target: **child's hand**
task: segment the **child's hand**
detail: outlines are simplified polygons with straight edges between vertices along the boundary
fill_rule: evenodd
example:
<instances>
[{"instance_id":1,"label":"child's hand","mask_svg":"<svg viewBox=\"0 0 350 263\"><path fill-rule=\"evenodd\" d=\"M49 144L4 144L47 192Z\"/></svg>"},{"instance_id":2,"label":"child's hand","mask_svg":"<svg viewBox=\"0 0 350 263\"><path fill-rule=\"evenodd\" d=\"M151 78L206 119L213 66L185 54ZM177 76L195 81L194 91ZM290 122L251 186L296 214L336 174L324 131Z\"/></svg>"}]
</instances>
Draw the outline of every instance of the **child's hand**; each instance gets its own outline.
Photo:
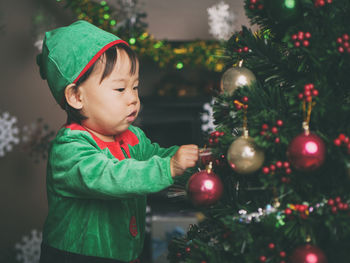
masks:
<instances>
[{"instance_id":1,"label":"child's hand","mask_svg":"<svg viewBox=\"0 0 350 263\"><path fill-rule=\"evenodd\" d=\"M179 176L177 175L182 175L187 168L193 167L195 166L198 159L198 153L199 153L197 145L182 145L171 159L170 165L171 167L171 173L172 177Z\"/></svg>"}]
</instances>

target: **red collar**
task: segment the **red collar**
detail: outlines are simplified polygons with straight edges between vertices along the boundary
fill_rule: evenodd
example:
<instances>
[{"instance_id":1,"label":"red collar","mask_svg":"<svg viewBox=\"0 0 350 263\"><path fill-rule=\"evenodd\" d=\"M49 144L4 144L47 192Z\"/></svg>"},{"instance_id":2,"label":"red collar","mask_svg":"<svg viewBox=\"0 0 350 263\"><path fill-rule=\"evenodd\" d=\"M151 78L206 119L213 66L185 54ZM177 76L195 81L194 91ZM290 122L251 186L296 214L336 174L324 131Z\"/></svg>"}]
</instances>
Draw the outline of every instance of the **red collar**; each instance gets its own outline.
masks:
<instances>
[{"instance_id":1,"label":"red collar","mask_svg":"<svg viewBox=\"0 0 350 263\"><path fill-rule=\"evenodd\" d=\"M139 143L139 141L137 137L134 133L129 130L127 130L115 137L115 141L111 142L106 142L102 140L86 129L82 126L76 123L71 123L73 124L65 125L65 128L68 128L72 130L76 130L87 131L93 138L101 150L108 148L113 156L117 158L118 160L122 160L125 159L122 149L124 150L128 157L129 159L130 157L129 145L134 146Z\"/></svg>"}]
</instances>

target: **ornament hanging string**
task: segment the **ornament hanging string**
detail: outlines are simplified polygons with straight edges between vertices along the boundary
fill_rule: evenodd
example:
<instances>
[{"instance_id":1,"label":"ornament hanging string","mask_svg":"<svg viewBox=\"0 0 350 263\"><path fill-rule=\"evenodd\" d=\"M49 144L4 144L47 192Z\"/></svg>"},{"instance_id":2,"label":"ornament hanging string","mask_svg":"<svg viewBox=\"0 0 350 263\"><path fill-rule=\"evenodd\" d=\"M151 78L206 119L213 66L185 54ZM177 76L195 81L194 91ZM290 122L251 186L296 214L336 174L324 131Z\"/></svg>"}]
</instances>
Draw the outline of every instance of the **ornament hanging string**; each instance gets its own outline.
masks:
<instances>
[{"instance_id":1,"label":"ornament hanging string","mask_svg":"<svg viewBox=\"0 0 350 263\"><path fill-rule=\"evenodd\" d=\"M303 105L302 103L303 111L303 125L302 123L303 128L308 136L309 132L309 123L310 123L312 107L316 106L315 105L315 102L312 101L312 97L310 96L309 98L308 105L306 105L306 100L303 100ZM307 106L307 110L306 108Z\"/></svg>"},{"instance_id":2,"label":"ornament hanging string","mask_svg":"<svg viewBox=\"0 0 350 263\"><path fill-rule=\"evenodd\" d=\"M248 105L246 105L237 100L234 100L234 103L237 105L241 106L243 109L243 133L244 137L248 137L248 133L247 118L247 109Z\"/></svg>"}]
</instances>

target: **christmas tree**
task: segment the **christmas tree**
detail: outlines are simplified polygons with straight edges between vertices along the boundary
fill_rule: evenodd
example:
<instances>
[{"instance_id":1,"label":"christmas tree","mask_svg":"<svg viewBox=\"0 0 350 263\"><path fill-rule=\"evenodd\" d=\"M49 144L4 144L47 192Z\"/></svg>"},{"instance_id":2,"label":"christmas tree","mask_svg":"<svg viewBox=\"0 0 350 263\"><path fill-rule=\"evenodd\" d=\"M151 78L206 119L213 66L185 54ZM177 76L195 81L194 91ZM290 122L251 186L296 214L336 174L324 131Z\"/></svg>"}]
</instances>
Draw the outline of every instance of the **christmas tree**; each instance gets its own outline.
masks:
<instances>
[{"instance_id":1,"label":"christmas tree","mask_svg":"<svg viewBox=\"0 0 350 263\"><path fill-rule=\"evenodd\" d=\"M350 263L350 139L350 48L349 44L350 24L350 0L245 0L245 10L252 24L257 25L259 29L256 33L244 27L230 38L226 46L227 66L221 82L221 92L215 95L215 102L213 107L216 130L208 134L208 146L201 155L200 171L178 181L186 187L188 199L193 203L194 207L205 215L205 219L195 225L191 225L185 237L173 239L169 247L169 262L213 262L326 263Z\"/></svg>"}]
</instances>

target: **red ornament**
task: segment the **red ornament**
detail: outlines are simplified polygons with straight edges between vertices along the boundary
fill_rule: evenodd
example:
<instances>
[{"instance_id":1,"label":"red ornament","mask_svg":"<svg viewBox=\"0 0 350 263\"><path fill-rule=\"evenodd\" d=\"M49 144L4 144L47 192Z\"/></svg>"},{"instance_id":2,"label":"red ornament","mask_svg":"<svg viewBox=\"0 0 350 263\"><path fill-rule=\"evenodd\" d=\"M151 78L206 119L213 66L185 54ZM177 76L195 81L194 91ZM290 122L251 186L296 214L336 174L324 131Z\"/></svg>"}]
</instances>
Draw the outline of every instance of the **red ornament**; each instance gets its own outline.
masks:
<instances>
[{"instance_id":1,"label":"red ornament","mask_svg":"<svg viewBox=\"0 0 350 263\"><path fill-rule=\"evenodd\" d=\"M207 170L203 170L192 175L188 181L187 186L187 193L190 200L195 206L209 205L213 204L219 200L223 192L223 185L219 177L208 168Z\"/></svg>"},{"instance_id":2,"label":"red ornament","mask_svg":"<svg viewBox=\"0 0 350 263\"><path fill-rule=\"evenodd\" d=\"M213 158L211 148L203 148L199 150L199 158L201 163L204 167L210 163L210 162L214 162L214 156Z\"/></svg>"},{"instance_id":3,"label":"red ornament","mask_svg":"<svg viewBox=\"0 0 350 263\"><path fill-rule=\"evenodd\" d=\"M293 253L290 259L292 263L327 263L327 260L325 255L322 251L322 250L312 245L308 244L297 248Z\"/></svg>"},{"instance_id":4,"label":"red ornament","mask_svg":"<svg viewBox=\"0 0 350 263\"><path fill-rule=\"evenodd\" d=\"M321 138L315 134L311 133L308 134L305 132L296 137L292 140L288 147L287 154L290 162L295 169L303 171L310 171L315 170L320 167L323 163L325 159L325 146Z\"/></svg>"}]
</instances>

